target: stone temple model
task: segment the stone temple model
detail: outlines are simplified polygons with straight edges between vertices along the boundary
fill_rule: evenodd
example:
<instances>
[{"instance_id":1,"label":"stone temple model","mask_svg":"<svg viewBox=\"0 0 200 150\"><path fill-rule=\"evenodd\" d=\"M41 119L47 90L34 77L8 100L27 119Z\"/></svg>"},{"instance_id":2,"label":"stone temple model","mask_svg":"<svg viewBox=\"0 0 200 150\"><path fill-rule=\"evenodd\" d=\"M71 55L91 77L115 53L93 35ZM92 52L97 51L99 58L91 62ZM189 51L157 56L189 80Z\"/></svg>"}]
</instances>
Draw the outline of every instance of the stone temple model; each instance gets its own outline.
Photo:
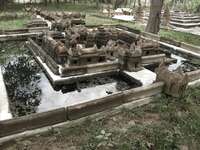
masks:
<instances>
[{"instance_id":1,"label":"stone temple model","mask_svg":"<svg viewBox=\"0 0 200 150\"><path fill-rule=\"evenodd\" d=\"M136 73L145 69L144 67L151 65L154 67L164 60L167 65L177 60L170 58L170 53L162 48L158 42L142 38L141 34L136 32L131 32L123 27L115 26L105 26L87 27L85 24L85 15L78 13L58 12L54 13L37 10L33 10L34 15L39 15L44 20L51 23L51 29L39 35L28 40L27 45L34 55L36 59L45 71L52 84L60 87L60 86L73 84L81 80L82 80L101 75L105 76L109 74L118 73L123 73L129 75L135 72ZM156 70L150 68L149 72L154 71Z\"/></svg>"},{"instance_id":2,"label":"stone temple model","mask_svg":"<svg viewBox=\"0 0 200 150\"><path fill-rule=\"evenodd\" d=\"M63 39L57 40L53 35L49 33L45 33L41 38L41 47L48 56L50 56L52 61L60 66L60 73L58 70L54 73L58 74L59 72L61 76L70 76L90 73L94 73L104 71L114 70L119 69L131 71L136 71L141 69L142 57L142 52L139 39L138 37L132 38L122 32L109 28L103 28L101 27L93 29L88 29L85 27L77 26L72 28L65 30L65 35ZM47 65L52 68L51 64Z\"/></svg>"},{"instance_id":3,"label":"stone temple model","mask_svg":"<svg viewBox=\"0 0 200 150\"><path fill-rule=\"evenodd\" d=\"M55 74L64 77L102 72L106 71L125 70L132 72L141 70L142 66L142 61L143 56L145 56L161 54L165 57L167 53L163 54L164 52L159 49L159 43L153 43L150 41L141 39L139 35L130 34L122 30L119 30L115 28L108 27L88 28L82 25L76 25L64 29L63 32L57 31L53 31L45 32L44 34L37 37L36 40L30 39L30 43L32 48L43 60L52 71Z\"/></svg>"}]
</instances>

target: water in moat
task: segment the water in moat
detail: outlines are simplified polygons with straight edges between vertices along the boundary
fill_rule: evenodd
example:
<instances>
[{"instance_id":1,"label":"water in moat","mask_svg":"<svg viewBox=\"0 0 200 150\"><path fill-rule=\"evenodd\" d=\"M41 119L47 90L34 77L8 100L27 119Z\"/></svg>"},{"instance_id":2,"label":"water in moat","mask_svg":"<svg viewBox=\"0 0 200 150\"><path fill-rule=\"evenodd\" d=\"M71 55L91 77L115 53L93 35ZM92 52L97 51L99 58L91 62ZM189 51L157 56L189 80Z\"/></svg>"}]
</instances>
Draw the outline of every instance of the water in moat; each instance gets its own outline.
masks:
<instances>
[{"instance_id":1,"label":"water in moat","mask_svg":"<svg viewBox=\"0 0 200 150\"><path fill-rule=\"evenodd\" d=\"M58 108L77 104L101 98L120 91L126 90L140 86L140 83L131 81L118 74L105 76L106 77L96 77L86 80L79 82L78 87L74 86L70 91L66 92L64 87L63 91L56 91L54 90L46 76L41 70L39 66L24 46L20 44L18 53L13 54L8 57L3 57L2 65L4 79L9 99L10 110L14 118L15 117L27 115L33 113L42 112ZM2 54L6 55L4 50Z\"/></svg>"}]
</instances>

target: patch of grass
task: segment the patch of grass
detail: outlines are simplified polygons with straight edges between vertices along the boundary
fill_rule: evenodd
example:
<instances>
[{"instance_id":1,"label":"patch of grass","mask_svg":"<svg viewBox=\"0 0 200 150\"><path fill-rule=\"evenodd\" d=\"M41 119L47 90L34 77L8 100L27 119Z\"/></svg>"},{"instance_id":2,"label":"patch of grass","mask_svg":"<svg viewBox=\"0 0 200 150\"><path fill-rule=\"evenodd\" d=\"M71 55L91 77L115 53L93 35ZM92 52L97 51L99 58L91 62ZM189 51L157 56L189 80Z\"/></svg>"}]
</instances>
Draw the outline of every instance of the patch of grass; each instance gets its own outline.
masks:
<instances>
[{"instance_id":1,"label":"patch of grass","mask_svg":"<svg viewBox=\"0 0 200 150\"><path fill-rule=\"evenodd\" d=\"M133 22L128 22L117 20L104 17L99 16L87 15L86 22L87 25L104 25L102 24L109 25L116 25L120 24L128 27L136 29L143 30L144 27L138 24L136 24Z\"/></svg>"},{"instance_id":2,"label":"patch of grass","mask_svg":"<svg viewBox=\"0 0 200 150\"><path fill-rule=\"evenodd\" d=\"M159 34L160 36L172 39L183 42L195 45L200 46L200 36L188 33L181 32L177 31L172 31L168 30L170 31L165 30L161 30Z\"/></svg>"},{"instance_id":3,"label":"patch of grass","mask_svg":"<svg viewBox=\"0 0 200 150\"><path fill-rule=\"evenodd\" d=\"M79 4L66 3L62 3L62 2L58 4L56 3L48 3L46 7L44 4L32 4L33 7L40 8L43 10L54 11L70 11L74 12L91 13L97 12L99 10L96 7L95 3L89 3L91 4L85 3L81 1L80 3L79 1ZM17 4L15 5L11 5L7 7L9 8L6 8L6 11L11 12L20 12L24 10L25 5L21 4Z\"/></svg>"},{"instance_id":4,"label":"patch of grass","mask_svg":"<svg viewBox=\"0 0 200 150\"><path fill-rule=\"evenodd\" d=\"M95 5L80 4L72 5L74 4L70 4L60 3L62 4L57 5L59 4L54 5L56 4L51 4L46 7L41 7L44 9L46 9L50 11L67 11L74 12L89 13L93 13L98 11L98 10Z\"/></svg>"},{"instance_id":5,"label":"patch of grass","mask_svg":"<svg viewBox=\"0 0 200 150\"><path fill-rule=\"evenodd\" d=\"M4 21L0 21L0 30L5 30L14 29L23 28L25 23L29 20L29 17L24 17L24 18L12 20Z\"/></svg>"}]
</instances>

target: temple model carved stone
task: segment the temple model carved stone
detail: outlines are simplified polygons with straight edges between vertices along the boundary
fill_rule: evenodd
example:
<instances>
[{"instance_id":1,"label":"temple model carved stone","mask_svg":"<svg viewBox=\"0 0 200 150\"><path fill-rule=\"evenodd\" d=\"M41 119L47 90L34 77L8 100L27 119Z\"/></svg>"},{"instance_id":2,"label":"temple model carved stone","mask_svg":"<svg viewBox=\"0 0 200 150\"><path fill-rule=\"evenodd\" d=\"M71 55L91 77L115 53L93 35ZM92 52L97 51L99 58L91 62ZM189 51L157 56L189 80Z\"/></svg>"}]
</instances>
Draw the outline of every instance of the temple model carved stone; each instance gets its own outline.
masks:
<instances>
[{"instance_id":1,"label":"temple model carved stone","mask_svg":"<svg viewBox=\"0 0 200 150\"><path fill-rule=\"evenodd\" d=\"M187 74L183 74L181 71L177 72L173 72L169 71L167 65L166 67L163 61L157 69L156 68L157 77L157 81L163 81L165 84L164 88L164 92L167 94L175 97L179 97L183 95L185 91L187 85L189 81L188 78Z\"/></svg>"}]
</instances>

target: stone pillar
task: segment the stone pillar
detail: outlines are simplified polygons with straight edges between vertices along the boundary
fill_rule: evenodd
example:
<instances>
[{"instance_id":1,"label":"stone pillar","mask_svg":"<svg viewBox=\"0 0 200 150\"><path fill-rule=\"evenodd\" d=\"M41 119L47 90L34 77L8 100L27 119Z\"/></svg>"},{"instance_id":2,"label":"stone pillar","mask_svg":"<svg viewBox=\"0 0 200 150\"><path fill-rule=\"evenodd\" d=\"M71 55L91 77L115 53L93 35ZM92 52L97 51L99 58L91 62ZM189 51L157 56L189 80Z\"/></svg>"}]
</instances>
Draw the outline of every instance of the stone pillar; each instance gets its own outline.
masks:
<instances>
[{"instance_id":1,"label":"stone pillar","mask_svg":"<svg viewBox=\"0 0 200 150\"><path fill-rule=\"evenodd\" d=\"M106 45L110 38L110 33L105 30L104 27L99 27L97 33L96 34L95 41L98 48L101 48L102 46L106 46Z\"/></svg>"},{"instance_id":2,"label":"stone pillar","mask_svg":"<svg viewBox=\"0 0 200 150\"><path fill-rule=\"evenodd\" d=\"M142 54L141 45L135 45L135 43L133 43L130 47L129 51L126 52L124 58L124 69L131 72L139 71L142 67Z\"/></svg>"}]
</instances>

